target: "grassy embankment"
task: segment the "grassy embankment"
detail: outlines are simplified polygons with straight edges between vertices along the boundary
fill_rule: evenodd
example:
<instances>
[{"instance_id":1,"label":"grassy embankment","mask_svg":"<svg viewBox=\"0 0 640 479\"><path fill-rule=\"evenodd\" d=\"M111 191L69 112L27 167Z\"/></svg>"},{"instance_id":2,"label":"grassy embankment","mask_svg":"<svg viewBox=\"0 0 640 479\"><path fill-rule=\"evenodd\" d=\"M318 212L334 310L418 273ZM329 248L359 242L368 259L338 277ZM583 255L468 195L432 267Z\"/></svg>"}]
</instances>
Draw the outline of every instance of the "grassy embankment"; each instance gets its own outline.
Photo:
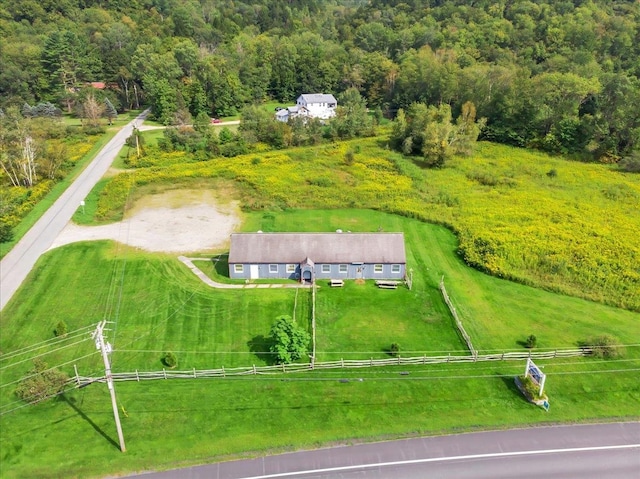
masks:
<instances>
[{"instance_id":1,"label":"grassy embankment","mask_svg":"<svg viewBox=\"0 0 640 479\"><path fill-rule=\"evenodd\" d=\"M117 386L129 453L121 455L113 444L115 435L106 387L97 384L69 394L65 400L23 409L0 418L3 477L47 477L53 474L75 477L176 466L253 451L276 451L340 441L543 423L637 417L640 393L636 379L639 349L628 347L623 362L570 359L546 363L552 410L547 414L527 404L514 389L510 378L521 371L522 362L403 367L409 376L399 376L399 369L322 371L298 376L245 378L241 379L122 383ZM116 306L122 285L122 301L116 317L114 369L160 369L160 356L167 348L176 351L181 369L268 363L261 351L273 317L291 312L295 293L289 290L211 291L173 257L140 253L105 243L69 245L46 254L3 319L3 351L49 338L57 320L65 318L71 330L94 323ZM408 353L462 350L435 287L441 274L447 276L454 299L463 304L459 291L473 292L464 321L473 332L477 347L511 349L535 326L542 346L570 347L594 330L590 317L609 317L618 340L627 344L637 336L637 314L535 289L490 277L469 268L455 255L456 239L444 228L377 212L332 210L248 215L245 228L253 231L257 225L280 230L296 230L307 220L325 230L348 224L353 231L368 230L375 224L387 231L405 230L415 281L413 290L383 291L350 283L343 289L320 288L318 295L318 351L325 358L336 358L337 352L360 351L364 357L383 357L386 344L398 340ZM56 362L94 352L91 341L58 353ZM99 374L101 359L96 355L78 362L81 374ZM562 317L544 318L535 310L546 307L563 312ZM499 318L481 316L487 308L501 309ZM2 385L13 378L12 368L2 373ZM2 388L3 405L10 399L10 388ZM503 291L512 299L505 303L493 291ZM337 380L345 377L353 380L346 385ZM509 332L496 336L497 329ZM309 314L301 311L299 321ZM67 294L50 294L63 289Z\"/></svg>"}]
</instances>

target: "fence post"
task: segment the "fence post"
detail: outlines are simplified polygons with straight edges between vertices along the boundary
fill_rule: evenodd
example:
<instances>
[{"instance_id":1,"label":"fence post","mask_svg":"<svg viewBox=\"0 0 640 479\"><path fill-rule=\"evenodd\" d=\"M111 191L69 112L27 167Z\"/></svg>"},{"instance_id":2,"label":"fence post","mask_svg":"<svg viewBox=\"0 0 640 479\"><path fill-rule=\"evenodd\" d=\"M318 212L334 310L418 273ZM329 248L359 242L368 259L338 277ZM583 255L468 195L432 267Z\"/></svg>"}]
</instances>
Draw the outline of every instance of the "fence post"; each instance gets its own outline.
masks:
<instances>
[{"instance_id":1,"label":"fence post","mask_svg":"<svg viewBox=\"0 0 640 479\"><path fill-rule=\"evenodd\" d=\"M193 377L196 378L197 378L195 366L193 369Z\"/></svg>"},{"instance_id":2,"label":"fence post","mask_svg":"<svg viewBox=\"0 0 640 479\"><path fill-rule=\"evenodd\" d=\"M164 367L163 370L164 379L167 379L166 370Z\"/></svg>"},{"instance_id":3,"label":"fence post","mask_svg":"<svg viewBox=\"0 0 640 479\"><path fill-rule=\"evenodd\" d=\"M402 364L401 363L401 357L402 356L398 355L398 365Z\"/></svg>"},{"instance_id":4,"label":"fence post","mask_svg":"<svg viewBox=\"0 0 640 479\"><path fill-rule=\"evenodd\" d=\"M282 372L285 373L286 373L285 363L283 361L282 366Z\"/></svg>"},{"instance_id":5,"label":"fence post","mask_svg":"<svg viewBox=\"0 0 640 479\"><path fill-rule=\"evenodd\" d=\"M557 356L557 350L558 349L554 350L554 360Z\"/></svg>"},{"instance_id":6,"label":"fence post","mask_svg":"<svg viewBox=\"0 0 640 479\"><path fill-rule=\"evenodd\" d=\"M504 361L504 357L505 353L503 351L502 355L501 360Z\"/></svg>"},{"instance_id":7,"label":"fence post","mask_svg":"<svg viewBox=\"0 0 640 479\"><path fill-rule=\"evenodd\" d=\"M226 377L225 374L225 370L223 365L222 368L222 372L223 378Z\"/></svg>"},{"instance_id":8,"label":"fence post","mask_svg":"<svg viewBox=\"0 0 640 479\"><path fill-rule=\"evenodd\" d=\"M253 374L256 375L257 373L255 364L253 364Z\"/></svg>"},{"instance_id":9,"label":"fence post","mask_svg":"<svg viewBox=\"0 0 640 479\"><path fill-rule=\"evenodd\" d=\"M373 359L374 358L370 357L370 367L373 367Z\"/></svg>"},{"instance_id":10,"label":"fence post","mask_svg":"<svg viewBox=\"0 0 640 479\"><path fill-rule=\"evenodd\" d=\"M448 363L450 362L451 354L452 353L448 353L447 360L446 362Z\"/></svg>"},{"instance_id":11,"label":"fence post","mask_svg":"<svg viewBox=\"0 0 640 479\"><path fill-rule=\"evenodd\" d=\"M137 369L135 370L137 382L140 382L139 374Z\"/></svg>"},{"instance_id":12,"label":"fence post","mask_svg":"<svg viewBox=\"0 0 640 479\"><path fill-rule=\"evenodd\" d=\"M341 367L344 368L344 360L345 359L341 358Z\"/></svg>"},{"instance_id":13,"label":"fence post","mask_svg":"<svg viewBox=\"0 0 640 479\"><path fill-rule=\"evenodd\" d=\"M423 355L423 365L426 364L426 355L427 354Z\"/></svg>"}]
</instances>

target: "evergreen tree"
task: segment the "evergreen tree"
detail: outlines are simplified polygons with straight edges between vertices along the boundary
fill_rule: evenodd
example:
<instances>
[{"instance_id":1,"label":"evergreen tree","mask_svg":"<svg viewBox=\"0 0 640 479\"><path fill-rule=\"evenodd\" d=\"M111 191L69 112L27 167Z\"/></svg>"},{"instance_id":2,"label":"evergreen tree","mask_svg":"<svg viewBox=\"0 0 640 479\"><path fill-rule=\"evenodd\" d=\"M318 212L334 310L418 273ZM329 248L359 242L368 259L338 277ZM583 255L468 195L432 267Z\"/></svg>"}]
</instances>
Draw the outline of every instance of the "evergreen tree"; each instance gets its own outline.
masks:
<instances>
[{"instance_id":1,"label":"evergreen tree","mask_svg":"<svg viewBox=\"0 0 640 479\"><path fill-rule=\"evenodd\" d=\"M117 118L117 111L116 109L108 98L105 98L105 109L104 114L107 118L110 126L111 124L112 126L113 119Z\"/></svg>"}]
</instances>

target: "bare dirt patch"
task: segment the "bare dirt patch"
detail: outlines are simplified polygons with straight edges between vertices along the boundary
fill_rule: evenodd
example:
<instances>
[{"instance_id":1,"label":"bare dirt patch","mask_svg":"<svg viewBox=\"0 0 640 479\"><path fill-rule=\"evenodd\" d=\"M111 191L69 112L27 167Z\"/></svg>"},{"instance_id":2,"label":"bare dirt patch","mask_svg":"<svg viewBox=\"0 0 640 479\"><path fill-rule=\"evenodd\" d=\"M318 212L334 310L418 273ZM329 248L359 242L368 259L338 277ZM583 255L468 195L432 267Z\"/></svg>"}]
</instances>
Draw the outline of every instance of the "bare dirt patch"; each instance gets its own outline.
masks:
<instances>
[{"instance_id":1,"label":"bare dirt patch","mask_svg":"<svg viewBox=\"0 0 640 479\"><path fill-rule=\"evenodd\" d=\"M207 190L184 190L180 189L143 197L126 213L123 221L108 225L94 226L80 226L70 222L56 239L51 248L79 241L111 239L135 247L154 252L184 253L213 251L222 248L228 244L230 235L240 224L240 213L237 201L224 203L216 200L215 194Z\"/></svg>"}]
</instances>

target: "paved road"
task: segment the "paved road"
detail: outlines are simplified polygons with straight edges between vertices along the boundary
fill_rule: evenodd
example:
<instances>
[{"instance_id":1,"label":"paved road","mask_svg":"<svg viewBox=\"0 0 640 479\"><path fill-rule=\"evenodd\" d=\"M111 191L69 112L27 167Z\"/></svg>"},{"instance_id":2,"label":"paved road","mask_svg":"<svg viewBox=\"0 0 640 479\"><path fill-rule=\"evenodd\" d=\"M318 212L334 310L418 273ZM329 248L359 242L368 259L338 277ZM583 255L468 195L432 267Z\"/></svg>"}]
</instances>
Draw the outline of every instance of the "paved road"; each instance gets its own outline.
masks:
<instances>
[{"instance_id":1,"label":"paved road","mask_svg":"<svg viewBox=\"0 0 640 479\"><path fill-rule=\"evenodd\" d=\"M54 240L71 218L87 195L108 169L124 144L127 137L131 136L133 125L143 122L148 113L148 109L120 130L103 148L79 176L41 218L0 262L0 310L4 308L31 270L40 256L50 247Z\"/></svg>"},{"instance_id":2,"label":"paved road","mask_svg":"<svg viewBox=\"0 0 640 479\"><path fill-rule=\"evenodd\" d=\"M132 476L142 479L265 479L288 478L313 479L352 478L418 479L429 478L450 479L551 478L640 479L640 423L631 423L544 427L414 439L349 446L264 457L251 460L235 461L170 471Z\"/></svg>"}]
</instances>

